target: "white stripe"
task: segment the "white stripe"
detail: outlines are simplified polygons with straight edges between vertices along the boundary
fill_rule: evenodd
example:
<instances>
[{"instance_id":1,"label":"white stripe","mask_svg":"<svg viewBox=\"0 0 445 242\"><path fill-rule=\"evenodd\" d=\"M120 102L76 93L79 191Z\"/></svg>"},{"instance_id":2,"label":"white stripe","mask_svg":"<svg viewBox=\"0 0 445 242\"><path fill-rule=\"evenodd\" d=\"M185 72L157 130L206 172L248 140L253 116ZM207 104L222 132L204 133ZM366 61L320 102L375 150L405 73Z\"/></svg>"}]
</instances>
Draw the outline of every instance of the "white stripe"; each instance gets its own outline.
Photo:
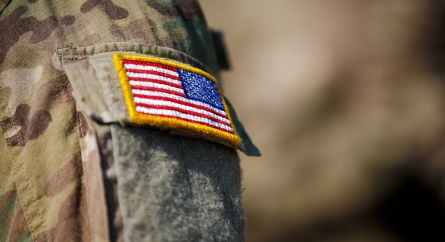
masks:
<instances>
[{"instance_id":1,"label":"white stripe","mask_svg":"<svg viewBox=\"0 0 445 242\"><path fill-rule=\"evenodd\" d=\"M149 66L133 64L124 64L124 67L127 69L145 70L148 71L155 71L167 74L174 76L179 76L179 73L166 69L154 66Z\"/></svg>"},{"instance_id":2,"label":"white stripe","mask_svg":"<svg viewBox=\"0 0 445 242\"><path fill-rule=\"evenodd\" d=\"M137 73L131 72L127 72L128 77L138 78L151 79L159 80L171 83L176 84L182 85L181 81L166 77L154 74Z\"/></svg>"},{"instance_id":3,"label":"white stripe","mask_svg":"<svg viewBox=\"0 0 445 242\"><path fill-rule=\"evenodd\" d=\"M141 86L146 87L157 88L164 89L181 93L184 93L183 89L172 87L167 85L154 83L148 82L134 81L130 81L131 86Z\"/></svg>"},{"instance_id":4,"label":"white stripe","mask_svg":"<svg viewBox=\"0 0 445 242\"><path fill-rule=\"evenodd\" d=\"M223 116L227 116L227 113L208 104L193 100L190 100L183 97L172 94L155 91L132 89L133 94L147 95L151 96L164 97L171 98L180 101L197 105L205 107L210 109L222 115Z\"/></svg>"},{"instance_id":5,"label":"white stripe","mask_svg":"<svg viewBox=\"0 0 445 242\"><path fill-rule=\"evenodd\" d=\"M150 105L160 105L172 107L181 109L202 114L208 116L226 123L230 125L230 121L226 118L219 116L205 110L203 110L188 106L176 103L170 101L160 100L152 100L144 98L140 98L136 97L134 99L136 103L142 103Z\"/></svg>"},{"instance_id":6,"label":"white stripe","mask_svg":"<svg viewBox=\"0 0 445 242\"><path fill-rule=\"evenodd\" d=\"M136 110L139 112L155 115L163 115L177 117L182 118L193 121L197 121L201 122L217 127L221 128L230 132L234 132L232 128L226 125L221 124L213 121L206 118L201 117L183 113L178 111L172 110L158 109L154 109L138 106L137 105Z\"/></svg>"}]
</instances>

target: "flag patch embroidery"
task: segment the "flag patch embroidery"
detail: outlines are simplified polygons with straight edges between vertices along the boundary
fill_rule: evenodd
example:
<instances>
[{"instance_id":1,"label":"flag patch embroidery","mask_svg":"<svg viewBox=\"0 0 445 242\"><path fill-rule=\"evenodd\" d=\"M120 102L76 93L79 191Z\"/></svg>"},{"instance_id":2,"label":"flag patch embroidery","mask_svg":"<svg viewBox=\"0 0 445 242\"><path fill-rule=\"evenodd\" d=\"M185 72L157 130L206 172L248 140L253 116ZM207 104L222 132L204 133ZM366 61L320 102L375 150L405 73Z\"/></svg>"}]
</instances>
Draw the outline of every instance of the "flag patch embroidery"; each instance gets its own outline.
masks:
<instances>
[{"instance_id":1,"label":"flag patch embroidery","mask_svg":"<svg viewBox=\"0 0 445 242\"><path fill-rule=\"evenodd\" d=\"M155 126L165 128L186 130L220 139L236 147L241 143L230 116L226 103L215 78L206 72L196 68L160 58L128 54L115 54L114 58L130 116L130 120L138 124Z\"/></svg>"}]
</instances>

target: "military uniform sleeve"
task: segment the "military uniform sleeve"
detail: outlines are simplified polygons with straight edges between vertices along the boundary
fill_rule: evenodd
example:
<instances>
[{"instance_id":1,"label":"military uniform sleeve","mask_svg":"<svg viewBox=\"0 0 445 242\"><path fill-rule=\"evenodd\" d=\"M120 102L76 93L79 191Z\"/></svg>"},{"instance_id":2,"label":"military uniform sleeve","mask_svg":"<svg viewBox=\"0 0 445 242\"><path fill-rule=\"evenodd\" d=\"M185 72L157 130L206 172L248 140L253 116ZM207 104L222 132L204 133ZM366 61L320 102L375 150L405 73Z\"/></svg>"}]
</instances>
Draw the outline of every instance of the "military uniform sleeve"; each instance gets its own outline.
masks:
<instances>
[{"instance_id":1,"label":"military uniform sleeve","mask_svg":"<svg viewBox=\"0 0 445 242\"><path fill-rule=\"evenodd\" d=\"M168 1L149 0L145 1L14 1L0 6L0 44L0 122L1 126L0 153L0 241L34 240L43 241L244 241L245 218L241 201L241 171L236 148L250 155L260 155L245 132L232 107L221 90L217 60L208 29L198 3L192 0Z\"/></svg>"}]
</instances>

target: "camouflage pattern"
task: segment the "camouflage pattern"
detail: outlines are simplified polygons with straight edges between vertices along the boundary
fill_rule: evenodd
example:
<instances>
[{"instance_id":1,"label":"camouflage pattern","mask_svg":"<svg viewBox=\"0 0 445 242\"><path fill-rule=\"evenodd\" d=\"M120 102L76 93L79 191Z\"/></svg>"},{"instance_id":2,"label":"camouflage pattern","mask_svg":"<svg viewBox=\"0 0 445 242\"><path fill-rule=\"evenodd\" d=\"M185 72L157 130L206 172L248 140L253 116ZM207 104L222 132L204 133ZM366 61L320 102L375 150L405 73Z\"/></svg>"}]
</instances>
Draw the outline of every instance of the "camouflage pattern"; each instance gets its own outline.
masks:
<instances>
[{"instance_id":1,"label":"camouflage pattern","mask_svg":"<svg viewBox=\"0 0 445 242\"><path fill-rule=\"evenodd\" d=\"M122 223L115 192L116 182L113 176L113 158L109 146L111 137L109 126L93 122L80 112L72 96L72 89L66 75L59 65L56 53L58 49L114 42L126 42L169 47L190 55L206 65L211 74L218 75L218 69L209 33L198 3L193 0L151 0L129 2L117 0L52 1L45 0L2 0L0 4L0 178L0 241L98 241L121 240L120 230ZM109 225L115 229L109 232Z\"/></svg>"}]
</instances>

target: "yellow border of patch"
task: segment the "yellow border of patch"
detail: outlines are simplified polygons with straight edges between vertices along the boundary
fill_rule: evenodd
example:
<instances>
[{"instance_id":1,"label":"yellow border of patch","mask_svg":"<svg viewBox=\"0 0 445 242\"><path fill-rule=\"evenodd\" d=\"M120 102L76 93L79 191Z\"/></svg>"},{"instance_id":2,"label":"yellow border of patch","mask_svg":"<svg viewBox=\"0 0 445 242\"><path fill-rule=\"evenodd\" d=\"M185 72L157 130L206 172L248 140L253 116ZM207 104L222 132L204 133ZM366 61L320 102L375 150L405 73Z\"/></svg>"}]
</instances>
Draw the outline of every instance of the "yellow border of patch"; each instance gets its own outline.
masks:
<instances>
[{"instance_id":1,"label":"yellow border of patch","mask_svg":"<svg viewBox=\"0 0 445 242\"><path fill-rule=\"evenodd\" d=\"M241 138L238 135L224 97L215 77L214 77L208 73L196 68L176 62L155 57L130 54L123 54L119 53L113 55L117 72L119 77L126 102L129 112L130 120L135 123L141 125L150 125L164 127L172 129L183 129L190 130L195 132L213 137L219 138L229 143L235 147L239 146L241 142ZM123 59L145 61L163 64L173 67L180 68L184 70L190 71L208 78L214 82L219 92L223 102L224 107L233 128L234 134L227 133L204 125L189 122L172 118L158 117L147 114L142 114L137 112L132 91L126 71L123 63Z\"/></svg>"}]
</instances>

